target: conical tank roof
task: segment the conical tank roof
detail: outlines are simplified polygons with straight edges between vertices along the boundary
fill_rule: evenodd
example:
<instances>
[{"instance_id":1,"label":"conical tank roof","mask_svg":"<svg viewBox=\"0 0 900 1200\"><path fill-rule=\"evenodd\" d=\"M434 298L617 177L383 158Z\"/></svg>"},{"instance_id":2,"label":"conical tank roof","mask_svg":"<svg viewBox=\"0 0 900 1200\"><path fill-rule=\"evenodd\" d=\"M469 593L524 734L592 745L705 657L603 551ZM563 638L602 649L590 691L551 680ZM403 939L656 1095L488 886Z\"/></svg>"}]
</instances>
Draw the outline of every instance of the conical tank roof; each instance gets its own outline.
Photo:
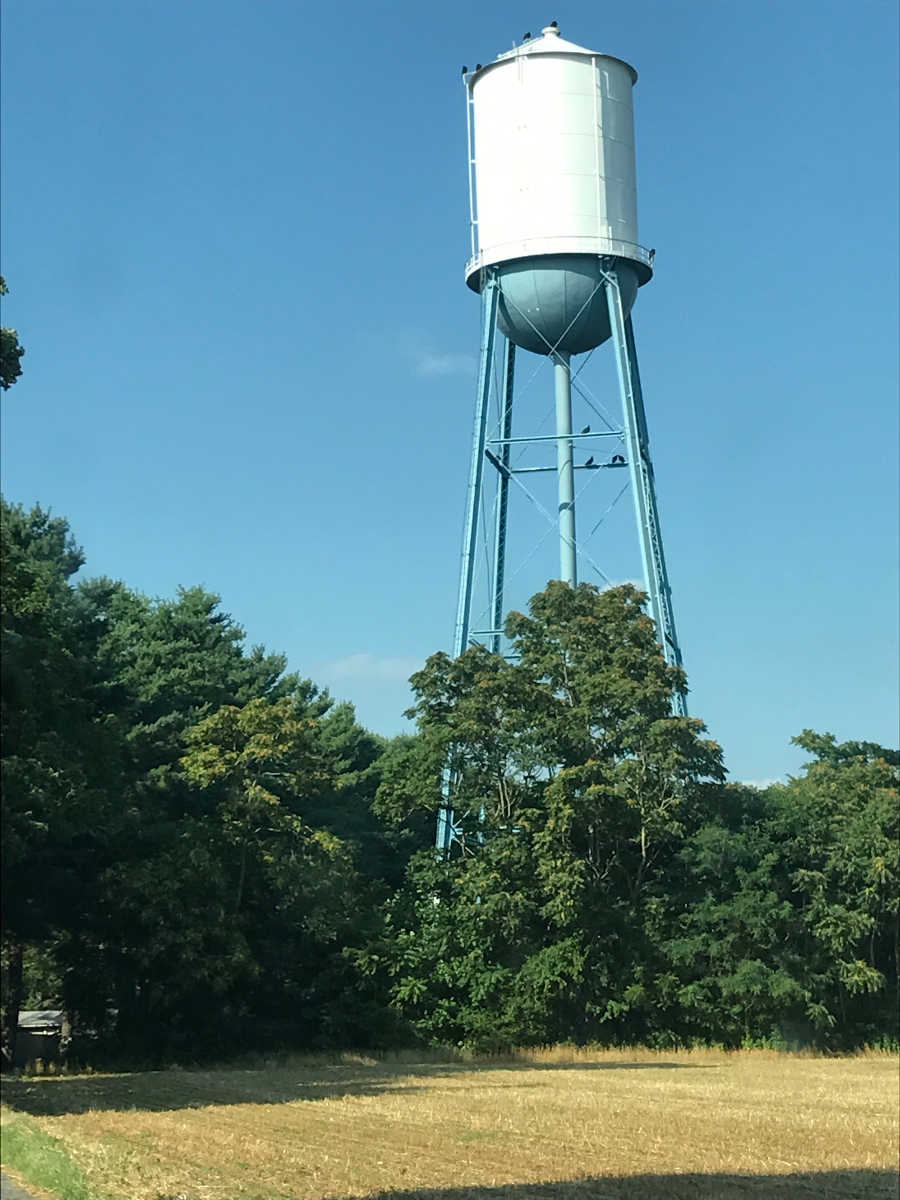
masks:
<instances>
[{"instance_id":1,"label":"conical tank roof","mask_svg":"<svg viewBox=\"0 0 900 1200\"><path fill-rule=\"evenodd\" d=\"M548 25L541 30L540 36L528 39L512 49L497 56L494 62L486 65L468 75L469 86L478 78L497 64L520 56L549 53L554 54L567 54L591 57L605 57L624 64L632 75L632 85L637 79L637 72L631 65L616 57L578 45L562 37L557 25Z\"/></svg>"}]
</instances>

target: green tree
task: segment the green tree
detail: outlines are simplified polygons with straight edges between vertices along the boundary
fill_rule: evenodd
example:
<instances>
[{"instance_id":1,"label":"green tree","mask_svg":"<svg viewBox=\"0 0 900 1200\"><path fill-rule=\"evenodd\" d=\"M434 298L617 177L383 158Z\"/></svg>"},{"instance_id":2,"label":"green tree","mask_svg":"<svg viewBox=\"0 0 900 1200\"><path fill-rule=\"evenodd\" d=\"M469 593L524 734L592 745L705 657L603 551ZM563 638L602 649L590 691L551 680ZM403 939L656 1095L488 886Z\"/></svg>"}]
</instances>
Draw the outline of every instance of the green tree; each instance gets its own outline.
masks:
<instances>
[{"instance_id":1,"label":"green tree","mask_svg":"<svg viewBox=\"0 0 900 1200\"><path fill-rule=\"evenodd\" d=\"M243 704L256 697L285 695L300 684L296 676L284 676L285 656L267 653L258 645L244 651L244 629L220 609L220 597L199 587L179 589L176 599L153 600L119 584L103 579L90 581L80 589L80 600L94 629L96 657L118 698L123 728L135 772L154 784L164 784L177 769L186 729L225 704Z\"/></svg>"},{"instance_id":2,"label":"green tree","mask_svg":"<svg viewBox=\"0 0 900 1200\"><path fill-rule=\"evenodd\" d=\"M20 363L25 351L18 341L18 335L15 329L2 326L0 330L0 386L4 390L8 389L21 376L22 372ZM2 276L0 276L0 295L8 295L8 288Z\"/></svg>"},{"instance_id":3,"label":"green tree","mask_svg":"<svg viewBox=\"0 0 900 1200\"><path fill-rule=\"evenodd\" d=\"M218 597L198 588L182 589L174 600L151 600L102 578L77 589L76 601L105 683L105 702L122 750L123 772L109 863L96 880L93 923L61 945L69 1005L86 1026L105 1030L106 1039L134 1058L189 1053L221 1053L266 1037L306 1042L324 1036L324 1024L361 1019L364 1006L339 999L350 991L355 969L342 952L350 935L340 914L374 911L384 892L373 881L392 870L389 838L369 807L377 780L378 741L357 725L350 705L336 705L310 681L284 674L284 658L244 647L244 630L219 608ZM331 942L313 937L314 915L330 909L341 934ZM311 880L337 890L316 902ZM263 770L264 746L282 756ZM376 888L362 899L363 876ZM243 748L232 754L229 737Z\"/></svg>"},{"instance_id":4,"label":"green tree","mask_svg":"<svg viewBox=\"0 0 900 1200\"><path fill-rule=\"evenodd\" d=\"M242 628L220 610L218 597L199 588L182 589L174 600L151 600L114 581L102 579L85 582L75 593L79 616L103 682L107 721L115 733L122 763L114 817L107 827L108 858L91 883L91 917L62 940L59 949L67 1004L82 1026L97 1029L128 1054L157 1056L167 1048L190 1043L190 1030L211 1029L208 1008L255 972L252 956L233 925L219 858L224 851L215 816L203 791L185 778L180 765L188 729L221 707L304 687L313 694L314 686L283 675L284 659L256 647L245 653ZM115 1030L109 1029L110 1013L115 1012Z\"/></svg>"},{"instance_id":5,"label":"green tree","mask_svg":"<svg viewBox=\"0 0 900 1200\"><path fill-rule=\"evenodd\" d=\"M456 660L436 654L413 679L419 734L412 771L421 804L434 811L444 764L449 762L462 847L471 850L444 866L427 854L414 861L407 890L390 917L395 940L394 995L398 1005L428 1037L487 1045L518 1041L632 1037L649 1029L645 974L653 953L645 933L653 913L664 901L667 876L684 834L705 801L705 788L722 780L720 748L702 737L701 721L671 716L672 696L686 686L682 672L665 664L639 591L628 586L604 591L553 583L531 601L530 615L511 614L505 627L518 661L512 664L476 646ZM408 782L387 770L377 798L380 809L400 821L413 799Z\"/></svg>"},{"instance_id":6,"label":"green tree","mask_svg":"<svg viewBox=\"0 0 900 1200\"><path fill-rule=\"evenodd\" d=\"M793 851L789 864L791 881L805 930L828 977L829 987L819 1002L833 1014L839 1038L854 1043L880 1033L896 1036L900 973L900 754L870 742L837 743L832 734L817 735L807 729L793 741L814 756L802 775L772 796L778 808L777 833Z\"/></svg>"},{"instance_id":7,"label":"green tree","mask_svg":"<svg viewBox=\"0 0 900 1200\"><path fill-rule=\"evenodd\" d=\"M74 925L90 905L84 882L102 868L111 783L116 772L116 748L105 725L98 674L85 642L69 582L84 560L64 521L37 507L27 511L3 500L0 527L2 546L2 699L0 705L2 736L2 860L4 931L4 1022L8 1044L14 1046L17 1014L24 990L23 967L29 946L53 937L58 929Z\"/></svg>"},{"instance_id":8,"label":"green tree","mask_svg":"<svg viewBox=\"0 0 900 1200\"><path fill-rule=\"evenodd\" d=\"M794 741L815 756L800 776L761 792L748 788L728 788L731 801L687 841L682 852L684 888L676 899L677 931L664 946L674 969L666 984L691 1034L736 1045L761 1040L848 1048L895 1035L898 994L898 753L867 742L837 743L833 736L804 732Z\"/></svg>"},{"instance_id":9,"label":"green tree","mask_svg":"<svg viewBox=\"0 0 900 1200\"><path fill-rule=\"evenodd\" d=\"M3 765L5 925L2 957L5 1022L14 1032L17 1010L30 987L70 1010L77 1028L96 1031L119 1057L159 1058L169 1054L222 1052L258 1041L364 1040L385 1023L385 1007L352 962L369 937L388 884L401 874L387 826L371 812L383 742L359 727L349 704L336 705L310 681L284 674L285 658L244 646L244 632L219 606L218 597L200 588L182 589L173 600L152 600L110 579L71 584L84 559L64 520L3 504Z\"/></svg>"},{"instance_id":10,"label":"green tree","mask_svg":"<svg viewBox=\"0 0 900 1200\"><path fill-rule=\"evenodd\" d=\"M358 749L365 732L346 725L353 712L345 705L329 713L326 703L312 704L302 695L275 700L257 699L240 708L229 706L208 717L189 731L183 769L190 782L217 795L216 814L222 840L231 848L231 866L223 853L220 870L232 880L231 922L242 934L257 970L243 998L252 1012L257 1040L269 1037L295 1044L364 1044L386 1030L387 1011L354 967L354 952L371 939L381 891L357 869L367 838L353 843L336 835L335 828L359 834L354 798L342 803L343 793L355 793L358 783L353 759L365 761L369 753ZM336 802L326 821L322 801Z\"/></svg>"},{"instance_id":11,"label":"green tree","mask_svg":"<svg viewBox=\"0 0 900 1200\"><path fill-rule=\"evenodd\" d=\"M298 811L308 796L322 792L330 782L327 761L317 737L317 718L309 714L306 705L286 697L273 703L260 697L241 708L228 705L197 724L187 733L187 752L181 760L187 780L203 789L222 784L219 814L224 836L238 851L239 866L234 892L233 911L236 915L242 907L249 856L265 861L269 845L276 846L284 836L295 844L294 853L308 853L314 847L331 848L336 840L325 832L307 827Z\"/></svg>"}]
</instances>

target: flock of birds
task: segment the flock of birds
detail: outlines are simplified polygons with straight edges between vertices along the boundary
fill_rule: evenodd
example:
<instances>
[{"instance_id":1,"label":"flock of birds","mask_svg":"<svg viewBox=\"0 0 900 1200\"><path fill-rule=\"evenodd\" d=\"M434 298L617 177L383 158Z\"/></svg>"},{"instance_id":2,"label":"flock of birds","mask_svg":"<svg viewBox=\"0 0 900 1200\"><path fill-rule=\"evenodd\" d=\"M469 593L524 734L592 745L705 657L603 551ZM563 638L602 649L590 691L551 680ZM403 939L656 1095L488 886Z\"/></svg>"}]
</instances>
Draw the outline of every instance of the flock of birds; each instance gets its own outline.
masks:
<instances>
[{"instance_id":1,"label":"flock of birds","mask_svg":"<svg viewBox=\"0 0 900 1200\"><path fill-rule=\"evenodd\" d=\"M593 455L592 455L584 462L583 467L588 468L592 467L597 468L603 466L613 466L617 467L626 465L626 461L623 455L619 454L615 454L611 458L608 463L597 464ZM582 436L591 433L591 425L586 425L580 432Z\"/></svg>"},{"instance_id":2,"label":"flock of birds","mask_svg":"<svg viewBox=\"0 0 900 1200\"><path fill-rule=\"evenodd\" d=\"M531 32L526 32L522 39L523 43L531 40L532 36ZM469 73L469 68L464 64L461 69L461 74L464 76ZM558 29L558 22L555 20L550 22L550 28ZM476 63L475 72L482 70L482 64Z\"/></svg>"}]
</instances>

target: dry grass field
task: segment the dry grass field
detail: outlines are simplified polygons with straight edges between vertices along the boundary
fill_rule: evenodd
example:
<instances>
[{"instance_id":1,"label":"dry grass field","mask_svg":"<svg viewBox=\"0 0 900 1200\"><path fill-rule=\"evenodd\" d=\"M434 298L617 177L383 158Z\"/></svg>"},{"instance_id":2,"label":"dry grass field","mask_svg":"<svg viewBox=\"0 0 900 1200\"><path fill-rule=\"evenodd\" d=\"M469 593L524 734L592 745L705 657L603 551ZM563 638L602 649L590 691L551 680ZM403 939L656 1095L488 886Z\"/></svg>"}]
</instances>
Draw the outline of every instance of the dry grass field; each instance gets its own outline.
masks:
<instances>
[{"instance_id":1,"label":"dry grass field","mask_svg":"<svg viewBox=\"0 0 900 1200\"><path fill-rule=\"evenodd\" d=\"M557 1051L486 1062L377 1062L360 1056L258 1068L19 1079L5 1085L6 1122L28 1121L61 1142L86 1181L89 1196L109 1200L318 1200L357 1197L444 1200L560 1200L567 1196L614 1200L673 1200L720 1197L897 1198L899 1073L895 1056L875 1053L831 1059L756 1052Z\"/></svg>"}]
</instances>

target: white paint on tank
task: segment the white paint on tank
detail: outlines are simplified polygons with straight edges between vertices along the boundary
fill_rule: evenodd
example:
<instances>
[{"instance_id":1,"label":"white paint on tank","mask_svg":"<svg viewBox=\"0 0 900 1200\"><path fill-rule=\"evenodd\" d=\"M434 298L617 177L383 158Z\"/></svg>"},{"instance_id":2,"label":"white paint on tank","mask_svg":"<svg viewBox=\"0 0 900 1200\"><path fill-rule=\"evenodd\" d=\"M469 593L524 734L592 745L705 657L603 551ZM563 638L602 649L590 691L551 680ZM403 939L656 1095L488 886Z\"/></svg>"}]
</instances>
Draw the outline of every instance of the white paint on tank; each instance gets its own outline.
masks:
<instances>
[{"instance_id":1,"label":"white paint on tank","mask_svg":"<svg viewBox=\"0 0 900 1200\"><path fill-rule=\"evenodd\" d=\"M642 283L650 274L650 255L638 243L632 88L638 75L629 64L563 40L555 27L547 27L541 35L504 54L468 78L474 131L473 150L477 244L475 255L466 268L470 285L478 289L477 274L481 267L516 259L555 254L615 255L637 261Z\"/></svg>"}]
</instances>

